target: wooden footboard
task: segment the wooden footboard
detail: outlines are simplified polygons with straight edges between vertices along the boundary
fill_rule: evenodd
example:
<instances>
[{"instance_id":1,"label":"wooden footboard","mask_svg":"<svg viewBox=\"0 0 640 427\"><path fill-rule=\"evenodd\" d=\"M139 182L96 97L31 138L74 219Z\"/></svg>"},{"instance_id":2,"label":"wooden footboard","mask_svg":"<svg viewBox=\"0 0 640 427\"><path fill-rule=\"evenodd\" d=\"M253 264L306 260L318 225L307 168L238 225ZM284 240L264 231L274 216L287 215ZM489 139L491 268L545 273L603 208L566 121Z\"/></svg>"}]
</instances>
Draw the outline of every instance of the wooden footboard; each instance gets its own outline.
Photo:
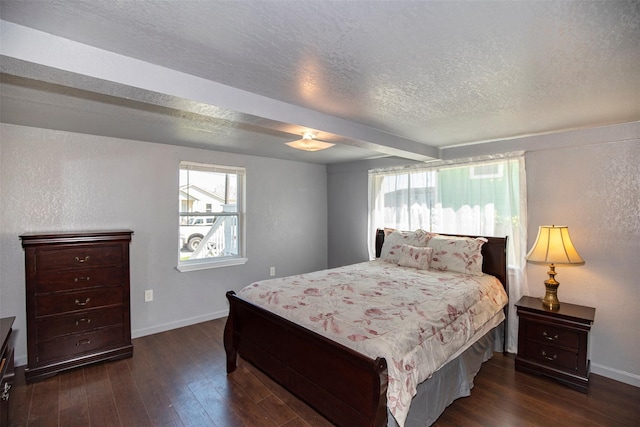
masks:
<instances>
[{"instance_id":1,"label":"wooden footboard","mask_svg":"<svg viewBox=\"0 0 640 427\"><path fill-rule=\"evenodd\" d=\"M227 372L231 374L236 368L236 360L238 354L278 382L335 424L341 426L385 426L387 416L386 400L387 384L387 363L381 358L373 360L337 343L250 303L237 296L232 290L226 293L230 306L230 310L224 333L224 344L227 357Z\"/></svg>"}]
</instances>

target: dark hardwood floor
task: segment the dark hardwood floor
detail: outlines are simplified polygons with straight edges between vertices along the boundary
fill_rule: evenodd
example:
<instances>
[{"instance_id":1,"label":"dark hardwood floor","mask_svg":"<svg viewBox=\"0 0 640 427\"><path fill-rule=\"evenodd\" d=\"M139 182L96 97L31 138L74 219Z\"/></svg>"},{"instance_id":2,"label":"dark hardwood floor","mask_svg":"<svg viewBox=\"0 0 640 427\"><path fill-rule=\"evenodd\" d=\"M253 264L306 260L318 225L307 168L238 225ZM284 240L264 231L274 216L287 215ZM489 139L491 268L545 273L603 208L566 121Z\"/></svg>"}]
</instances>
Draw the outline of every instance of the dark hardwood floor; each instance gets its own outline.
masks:
<instances>
[{"instance_id":1,"label":"dark hardwood floor","mask_svg":"<svg viewBox=\"0 0 640 427\"><path fill-rule=\"evenodd\" d=\"M134 340L134 357L129 359L93 365L64 373L38 383L27 385L24 380L24 368L18 368L16 383L11 391L10 426L226 426L330 426L326 420L244 361L239 360L239 369L230 376L226 375L222 336L225 318L203 323ZM592 374L590 392L585 395L545 378L515 372L513 357L496 353L477 375L471 397L456 400L433 425L439 426L640 426L640 389Z\"/></svg>"}]
</instances>

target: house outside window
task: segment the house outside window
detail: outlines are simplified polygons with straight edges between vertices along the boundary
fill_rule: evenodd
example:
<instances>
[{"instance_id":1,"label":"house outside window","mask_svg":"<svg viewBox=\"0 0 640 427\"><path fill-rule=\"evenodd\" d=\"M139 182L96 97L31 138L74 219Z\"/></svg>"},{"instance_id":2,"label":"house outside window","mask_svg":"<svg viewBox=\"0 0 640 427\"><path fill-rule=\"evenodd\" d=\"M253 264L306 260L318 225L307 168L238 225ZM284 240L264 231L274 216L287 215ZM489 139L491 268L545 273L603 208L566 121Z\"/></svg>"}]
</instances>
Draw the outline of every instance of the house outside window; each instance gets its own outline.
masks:
<instances>
[{"instance_id":1,"label":"house outside window","mask_svg":"<svg viewBox=\"0 0 640 427\"><path fill-rule=\"evenodd\" d=\"M182 161L179 167L179 231L178 270L187 271L241 264L247 261L244 255L244 206L245 168L233 167Z\"/></svg>"}]
</instances>

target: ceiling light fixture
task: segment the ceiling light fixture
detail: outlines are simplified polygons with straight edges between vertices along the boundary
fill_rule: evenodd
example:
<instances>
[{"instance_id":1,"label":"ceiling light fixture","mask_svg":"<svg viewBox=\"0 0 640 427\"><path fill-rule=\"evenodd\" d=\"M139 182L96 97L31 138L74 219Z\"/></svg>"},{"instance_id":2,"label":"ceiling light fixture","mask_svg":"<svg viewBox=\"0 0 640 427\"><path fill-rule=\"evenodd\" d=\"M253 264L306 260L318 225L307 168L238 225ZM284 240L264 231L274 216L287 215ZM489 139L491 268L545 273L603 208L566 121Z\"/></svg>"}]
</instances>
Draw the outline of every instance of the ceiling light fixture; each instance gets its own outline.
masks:
<instances>
[{"instance_id":1,"label":"ceiling light fixture","mask_svg":"<svg viewBox=\"0 0 640 427\"><path fill-rule=\"evenodd\" d=\"M290 147L306 151L316 151L326 149L331 147L336 144L320 141L315 139L315 134L310 132L306 132L302 134L302 139L286 143Z\"/></svg>"}]
</instances>

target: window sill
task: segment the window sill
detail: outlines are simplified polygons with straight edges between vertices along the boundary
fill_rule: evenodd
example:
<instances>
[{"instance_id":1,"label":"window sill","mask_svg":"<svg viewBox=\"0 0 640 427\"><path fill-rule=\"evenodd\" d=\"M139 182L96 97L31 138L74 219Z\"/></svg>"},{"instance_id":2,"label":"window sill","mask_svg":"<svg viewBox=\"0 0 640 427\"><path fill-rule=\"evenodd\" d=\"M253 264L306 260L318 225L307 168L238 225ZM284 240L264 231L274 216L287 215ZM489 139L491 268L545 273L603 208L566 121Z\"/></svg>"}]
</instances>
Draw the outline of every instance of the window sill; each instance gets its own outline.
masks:
<instances>
[{"instance_id":1,"label":"window sill","mask_svg":"<svg viewBox=\"0 0 640 427\"><path fill-rule=\"evenodd\" d=\"M181 272L197 271L200 270L218 268L245 264L248 260L248 258L240 257L234 257L218 260L213 260L209 259L196 261L192 261L188 263L183 263L178 265L176 269Z\"/></svg>"}]
</instances>

